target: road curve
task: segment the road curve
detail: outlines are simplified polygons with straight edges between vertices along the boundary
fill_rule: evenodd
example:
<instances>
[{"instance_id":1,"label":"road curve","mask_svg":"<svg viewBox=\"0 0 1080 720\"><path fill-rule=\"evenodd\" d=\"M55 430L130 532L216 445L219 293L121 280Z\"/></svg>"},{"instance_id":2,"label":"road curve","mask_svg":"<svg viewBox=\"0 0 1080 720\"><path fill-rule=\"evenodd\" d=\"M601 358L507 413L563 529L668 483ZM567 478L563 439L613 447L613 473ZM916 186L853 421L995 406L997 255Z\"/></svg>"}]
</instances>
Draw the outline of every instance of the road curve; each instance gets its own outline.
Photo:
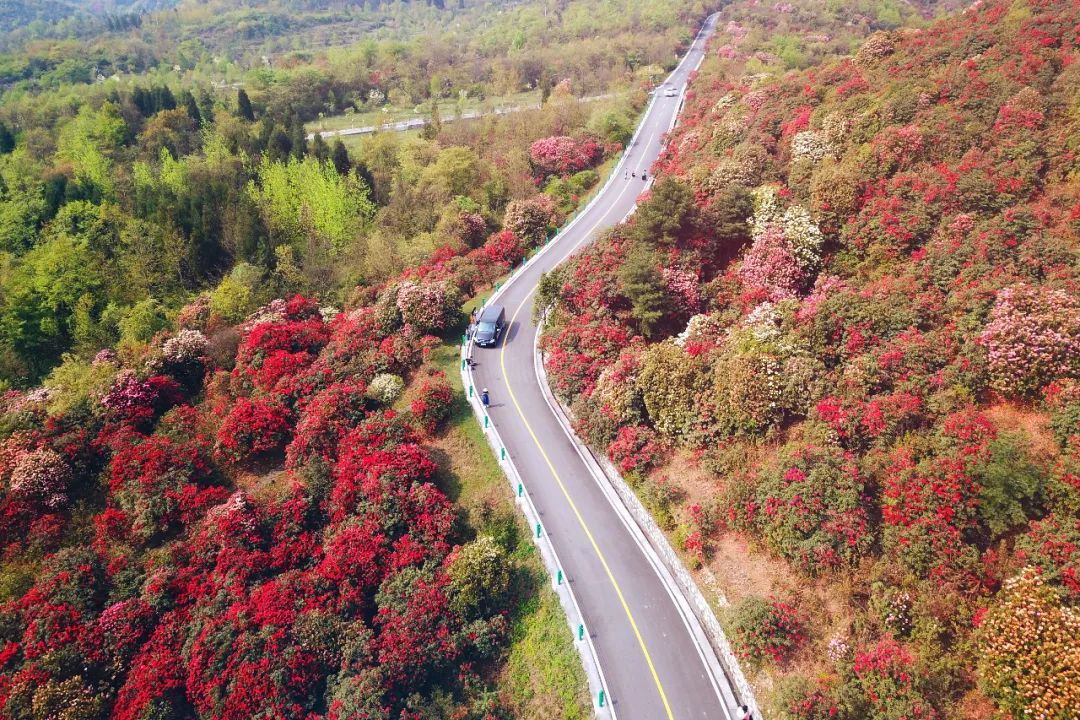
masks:
<instances>
[{"instance_id":1,"label":"road curve","mask_svg":"<svg viewBox=\"0 0 1080 720\"><path fill-rule=\"evenodd\" d=\"M491 405L488 413L533 499L545 531L556 550L590 632L618 720L737 720L733 694L713 652L676 601L653 564L656 560L638 541L586 465L546 401L533 362L537 329L531 320L534 291L541 274L552 269L599 232L617 224L635 209L637 196L647 187L641 178L661 152L665 136L676 120L688 74L700 64L706 40L715 27L717 16L713 14L667 83L679 92L671 98L659 90L612 179L587 209L499 292L496 301L505 306L511 326L499 348L472 350L474 385L490 389ZM624 179L624 173L634 172L636 178Z\"/></svg>"}]
</instances>

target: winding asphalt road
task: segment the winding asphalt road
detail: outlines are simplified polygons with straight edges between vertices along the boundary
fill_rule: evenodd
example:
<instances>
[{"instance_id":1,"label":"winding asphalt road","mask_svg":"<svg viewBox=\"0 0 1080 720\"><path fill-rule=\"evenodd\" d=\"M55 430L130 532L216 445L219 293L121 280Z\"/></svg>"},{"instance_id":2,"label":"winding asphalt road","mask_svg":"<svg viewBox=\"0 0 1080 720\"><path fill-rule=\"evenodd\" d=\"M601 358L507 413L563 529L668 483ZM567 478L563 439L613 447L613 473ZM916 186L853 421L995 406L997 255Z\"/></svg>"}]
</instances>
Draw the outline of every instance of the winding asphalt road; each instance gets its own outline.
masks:
<instances>
[{"instance_id":1,"label":"winding asphalt road","mask_svg":"<svg viewBox=\"0 0 1080 720\"><path fill-rule=\"evenodd\" d=\"M475 385L491 389L489 415L532 496L589 628L619 720L737 720L734 696L711 648L662 580L646 548L641 545L577 451L545 399L534 365L534 344L538 330L530 320L537 280L600 232L617 224L635 209L637 196L647 187L641 178L657 157L676 118L688 74L701 63L705 42L716 24L716 15L710 17L687 54L666 83L679 92L668 98L660 88L620 166L596 200L579 217L509 281L495 301L505 306L510 327L498 348L473 350ZM625 180L623 172L632 172L638 177Z\"/></svg>"}]
</instances>

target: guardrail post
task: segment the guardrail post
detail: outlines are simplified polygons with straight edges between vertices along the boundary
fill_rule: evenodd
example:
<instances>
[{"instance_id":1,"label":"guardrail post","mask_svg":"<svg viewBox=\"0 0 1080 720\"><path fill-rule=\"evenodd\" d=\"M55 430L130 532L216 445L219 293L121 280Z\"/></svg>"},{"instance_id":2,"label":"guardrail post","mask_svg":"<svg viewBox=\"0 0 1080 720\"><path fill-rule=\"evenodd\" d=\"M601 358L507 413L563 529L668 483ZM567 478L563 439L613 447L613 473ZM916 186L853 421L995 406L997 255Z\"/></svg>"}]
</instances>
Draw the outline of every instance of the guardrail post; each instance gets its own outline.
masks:
<instances>
[{"instance_id":1,"label":"guardrail post","mask_svg":"<svg viewBox=\"0 0 1080 720\"><path fill-rule=\"evenodd\" d=\"M578 639L579 641L583 640L584 636L584 626L583 624L579 624L578 633Z\"/></svg>"},{"instance_id":2,"label":"guardrail post","mask_svg":"<svg viewBox=\"0 0 1080 720\"><path fill-rule=\"evenodd\" d=\"M539 538L541 537L541 524L538 522L536 525L536 537Z\"/></svg>"},{"instance_id":3,"label":"guardrail post","mask_svg":"<svg viewBox=\"0 0 1080 720\"><path fill-rule=\"evenodd\" d=\"M489 416L485 415L484 418L484 427L486 430L489 426Z\"/></svg>"},{"instance_id":4,"label":"guardrail post","mask_svg":"<svg viewBox=\"0 0 1080 720\"><path fill-rule=\"evenodd\" d=\"M557 569L557 585L562 585L563 573L561 569Z\"/></svg>"},{"instance_id":5,"label":"guardrail post","mask_svg":"<svg viewBox=\"0 0 1080 720\"><path fill-rule=\"evenodd\" d=\"M468 394L471 399L474 395L474 388L472 384L470 384L469 387Z\"/></svg>"},{"instance_id":6,"label":"guardrail post","mask_svg":"<svg viewBox=\"0 0 1080 720\"><path fill-rule=\"evenodd\" d=\"M598 697L598 707L603 708L605 704L605 691L600 689Z\"/></svg>"},{"instance_id":7,"label":"guardrail post","mask_svg":"<svg viewBox=\"0 0 1080 720\"><path fill-rule=\"evenodd\" d=\"M502 446L501 451L501 455L500 460L505 461L506 459L506 448Z\"/></svg>"},{"instance_id":8,"label":"guardrail post","mask_svg":"<svg viewBox=\"0 0 1080 720\"><path fill-rule=\"evenodd\" d=\"M523 497L523 484L519 482L518 487L518 498Z\"/></svg>"},{"instance_id":9,"label":"guardrail post","mask_svg":"<svg viewBox=\"0 0 1080 720\"><path fill-rule=\"evenodd\" d=\"M467 365L467 361L464 357L462 360L461 369L464 370L466 369Z\"/></svg>"}]
</instances>

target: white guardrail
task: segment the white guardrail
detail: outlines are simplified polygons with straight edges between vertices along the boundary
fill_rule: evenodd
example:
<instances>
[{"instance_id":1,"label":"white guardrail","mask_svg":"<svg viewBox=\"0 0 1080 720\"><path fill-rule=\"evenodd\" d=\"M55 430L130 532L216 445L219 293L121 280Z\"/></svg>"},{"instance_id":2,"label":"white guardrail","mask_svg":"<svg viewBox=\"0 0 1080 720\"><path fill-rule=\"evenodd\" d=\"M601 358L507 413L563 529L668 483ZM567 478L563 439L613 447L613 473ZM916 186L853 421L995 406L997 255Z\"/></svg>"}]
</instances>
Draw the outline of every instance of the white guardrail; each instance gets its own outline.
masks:
<instances>
[{"instance_id":1,"label":"white guardrail","mask_svg":"<svg viewBox=\"0 0 1080 720\"><path fill-rule=\"evenodd\" d=\"M574 638L574 645L581 659L588 681L595 717L605 720L616 720L616 714L610 699L610 695L589 629L563 570L555 548L545 530L528 488L525 484L498 432L481 403L472 374L471 358L472 342L470 338L461 348L461 373L466 396L474 412L480 420L486 438L512 488L516 504L529 523L531 536L538 549L551 580L551 585L559 600Z\"/></svg>"}]
</instances>

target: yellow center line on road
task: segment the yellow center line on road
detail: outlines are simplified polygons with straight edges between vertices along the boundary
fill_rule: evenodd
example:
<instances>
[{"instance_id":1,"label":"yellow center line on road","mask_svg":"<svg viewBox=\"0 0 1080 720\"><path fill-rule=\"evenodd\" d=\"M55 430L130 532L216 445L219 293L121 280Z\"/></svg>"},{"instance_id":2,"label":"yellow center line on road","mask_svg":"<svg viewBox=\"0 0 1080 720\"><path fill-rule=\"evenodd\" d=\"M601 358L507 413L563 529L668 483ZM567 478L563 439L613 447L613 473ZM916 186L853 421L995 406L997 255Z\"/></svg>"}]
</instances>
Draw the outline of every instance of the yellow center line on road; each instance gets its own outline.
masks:
<instances>
[{"instance_id":1,"label":"yellow center line on road","mask_svg":"<svg viewBox=\"0 0 1080 720\"><path fill-rule=\"evenodd\" d=\"M511 387L506 369L506 347L509 341L509 332L500 352L500 365L504 382L510 398L520 418L551 472L589 541L615 591L641 649L665 709L668 720L674 720L674 716L650 654L623 593L610 567L582 515L575 504L555 467L531 426ZM626 190L625 186L612 203L612 207L583 235L586 239L606 219ZM534 292L530 291L513 312L508 326L512 327L521 311Z\"/></svg>"}]
</instances>

